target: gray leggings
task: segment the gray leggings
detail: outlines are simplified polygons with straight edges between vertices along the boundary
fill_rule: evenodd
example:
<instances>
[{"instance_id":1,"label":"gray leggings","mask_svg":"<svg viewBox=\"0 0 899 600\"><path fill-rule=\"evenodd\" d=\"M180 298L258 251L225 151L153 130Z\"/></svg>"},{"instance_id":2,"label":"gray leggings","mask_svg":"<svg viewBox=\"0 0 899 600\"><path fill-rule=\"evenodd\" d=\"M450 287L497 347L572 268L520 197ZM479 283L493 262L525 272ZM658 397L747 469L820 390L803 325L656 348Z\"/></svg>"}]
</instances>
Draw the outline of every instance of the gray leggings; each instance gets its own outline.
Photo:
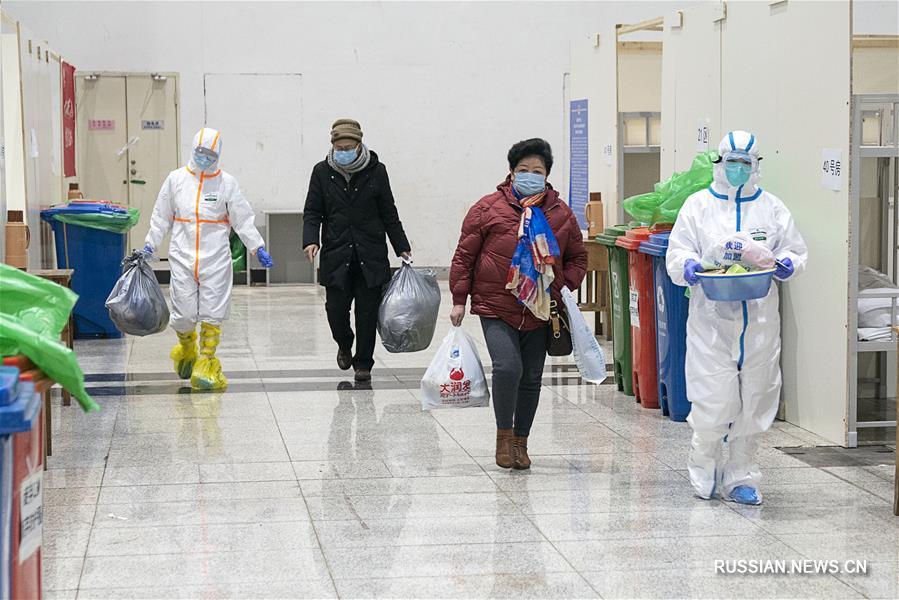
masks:
<instances>
[{"instance_id":1,"label":"gray leggings","mask_svg":"<svg viewBox=\"0 0 899 600\"><path fill-rule=\"evenodd\" d=\"M538 404L546 354L546 337L545 327L525 332L516 329L499 319L480 317L481 323L492 362L492 388L494 412L498 429L514 428L515 435L527 436L533 423Z\"/></svg>"}]
</instances>

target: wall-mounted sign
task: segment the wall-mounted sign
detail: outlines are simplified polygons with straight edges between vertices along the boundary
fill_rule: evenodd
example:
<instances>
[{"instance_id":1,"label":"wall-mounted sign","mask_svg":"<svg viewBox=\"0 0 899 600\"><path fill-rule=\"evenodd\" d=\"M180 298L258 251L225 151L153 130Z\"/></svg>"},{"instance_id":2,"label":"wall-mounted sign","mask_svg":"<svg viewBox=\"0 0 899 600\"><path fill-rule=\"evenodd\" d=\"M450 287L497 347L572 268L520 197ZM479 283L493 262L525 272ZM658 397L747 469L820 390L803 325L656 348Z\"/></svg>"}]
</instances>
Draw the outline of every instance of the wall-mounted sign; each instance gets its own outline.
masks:
<instances>
[{"instance_id":1,"label":"wall-mounted sign","mask_svg":"<svg viewBox=\"0 0 899 600\"><path fill-rule=\"evenodd\" d=\"M822 150L822 186L827 189L839 192L842 188L843 169L842 162L842 149L830 149L826 148Z\"/></svg>"},{"instance_id":2,"label":"wall-mounted sign","mask_svg":"<svg viewBox=\"0 0 899 600\"><path fill-rule=\"evenodd\" d=\"M116 126L116 121L111 119L90 119L88 122L88 129L92 131L110 131L115 130Z\"/></svg>"},{"instance_id":3,"label":"wall-mounted sign","mask_svg":"<svg viewBox=\"0 0 899 600\"><path fill-rule=\"evenodd\" d=\"M72 177L76 175L75 145L76 125L75 84L74 79L75 67L63 61L61 67L62 114L63 144L63 177Z\"/></svg>"},{"instance_id":4,"label":"wall-mounted sign","mask_svg":"<svg viewBox=\"0 0 899 600\"><path fill-rule=\"evenodd\" d=\"M145 130L164 130L165 126L164 124L164 120L141 120L141 128Z\"/></svg>"},{"instance_id":5,"label":"wall-mounted sign","mask_svg":"<svg viewBox=\"0 0 899 600\"><path fill-rule=\"evenodd\" d=\"M709 150L709 118L704 119L700 119L697 121L696 134L696 152L705 152Z\"/></svg>"},{"instance_id":6,"label":"wall-mounted sign","mask_svg":"<svg viewBox=\"0 0 899 600\"><path fill-rule=\"evenodd\" d=\"M569 203L582 229L586 229L587 225L585 220L584 209L589 197L589 166L588 143L588 103L586 99L570 101L570 152Z\"/></svg>"}]
</instances>

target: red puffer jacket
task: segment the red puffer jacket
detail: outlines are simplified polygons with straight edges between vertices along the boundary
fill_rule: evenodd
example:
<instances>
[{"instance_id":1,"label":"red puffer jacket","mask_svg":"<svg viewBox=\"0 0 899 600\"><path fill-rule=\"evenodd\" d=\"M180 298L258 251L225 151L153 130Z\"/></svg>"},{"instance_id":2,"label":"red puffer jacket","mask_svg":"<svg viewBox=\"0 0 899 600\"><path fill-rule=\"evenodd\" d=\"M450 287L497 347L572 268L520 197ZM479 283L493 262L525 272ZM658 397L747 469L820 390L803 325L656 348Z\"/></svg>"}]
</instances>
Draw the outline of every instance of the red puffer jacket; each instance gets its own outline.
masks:
<instances>
[{"instance_id":1,"label":"red puffer jacket","mask_svg":"<svg viewBox=\"0 0 899 600\"><path fill-rule=\"evenodd\" d=\"M454 305L466 305L469 294L472 298L472 313L489 318L499 318L519 330L533 330L546 325L521 304L506 286L508 272L518 243L518 231L522 210L513 194L510 179L506 179L495 192L479 200L469 211L463 223L461 236L453 259L450 275L450 286ZM552 285L552 294L558 301L562 285L577 291L586 274L587 256L580 227L572 211L560 198L555 190L548 186L542 209L559 245L561 257L554 266L555 278Z\"/></svg>"}]
</instances>

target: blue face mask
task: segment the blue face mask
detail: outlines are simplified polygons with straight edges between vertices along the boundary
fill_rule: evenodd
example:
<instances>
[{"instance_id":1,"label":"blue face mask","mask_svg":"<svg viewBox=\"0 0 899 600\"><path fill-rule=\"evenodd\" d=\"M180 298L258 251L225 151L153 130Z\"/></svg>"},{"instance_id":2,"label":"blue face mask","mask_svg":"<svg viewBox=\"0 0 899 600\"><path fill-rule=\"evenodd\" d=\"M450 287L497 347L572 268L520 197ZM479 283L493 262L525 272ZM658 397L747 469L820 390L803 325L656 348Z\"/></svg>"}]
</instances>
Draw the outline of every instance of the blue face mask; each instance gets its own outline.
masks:
<instances>
[{"instance_id":1,"label":"blue face mask","mask_svg":"<svg viewBox=\"0 0 899 600\"><path fill-rule=\"evenodd\" d=\"M513 186L521 195L526 197L534 195L544 191L546 187L546 177L538 173L516 172L514 175Z\"/></svg>"},{"instance_id":2,"label":"blue face mask","mask_svg":"<svg viewBox=\"0 0 899 600\"><path fill-rule=\"evenodd\" d=\"M752 166L751 165L739 162L725 162L725 171L728 182L732 185L737 187L743 185L749 180L752 170Z\"/></svg>"},{"instance_id":3,"label":"blue face mask","mask_svg":"<svg viewBox=\"0 0 899 600\"><path fill-rule=\"evenodd\" d=\"M346 166L352 164L358 156L358 149L346 150L338 150L334 149L334 159L336 163L342 166Z\"/></svg>"},{"instance_id":4,"label":"blue face mask","mask_svg":"<svg viewBox=\"0 0 899 600\"><path fill-rule=\"evenodd\" d=\"M195 151L193 154L193 161L196 166L202 171L206 171L212 167L217 161L217 158Z\"/></svg>"}]
</instances>

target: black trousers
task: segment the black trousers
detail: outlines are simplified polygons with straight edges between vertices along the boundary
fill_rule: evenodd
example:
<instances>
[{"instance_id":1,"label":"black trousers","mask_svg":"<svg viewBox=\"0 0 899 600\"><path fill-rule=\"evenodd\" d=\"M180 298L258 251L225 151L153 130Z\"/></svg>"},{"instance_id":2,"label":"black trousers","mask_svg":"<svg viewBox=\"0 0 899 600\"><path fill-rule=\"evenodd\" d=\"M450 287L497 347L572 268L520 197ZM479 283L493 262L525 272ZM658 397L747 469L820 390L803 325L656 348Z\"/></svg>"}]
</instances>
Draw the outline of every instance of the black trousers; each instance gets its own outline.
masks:
<instances>
[{"instance_id":1,"label":"black trousers","mask_svg":"<svg viewBox=\"0 0 899 600\"><path fill-rule=\"evenodd\" d=\"M353 360L354 369L371 370L374 364L373 354L375 349L378 313L382 295L382 287L369 288L358 264L353 263L348 274L346 288L330 286L326 288L326 311L333 338L340 348L352 351L354 340L357 344ZM354 334L350 321L350 309L354 308L356 333Z\"/></svg>"}]
</instances>

